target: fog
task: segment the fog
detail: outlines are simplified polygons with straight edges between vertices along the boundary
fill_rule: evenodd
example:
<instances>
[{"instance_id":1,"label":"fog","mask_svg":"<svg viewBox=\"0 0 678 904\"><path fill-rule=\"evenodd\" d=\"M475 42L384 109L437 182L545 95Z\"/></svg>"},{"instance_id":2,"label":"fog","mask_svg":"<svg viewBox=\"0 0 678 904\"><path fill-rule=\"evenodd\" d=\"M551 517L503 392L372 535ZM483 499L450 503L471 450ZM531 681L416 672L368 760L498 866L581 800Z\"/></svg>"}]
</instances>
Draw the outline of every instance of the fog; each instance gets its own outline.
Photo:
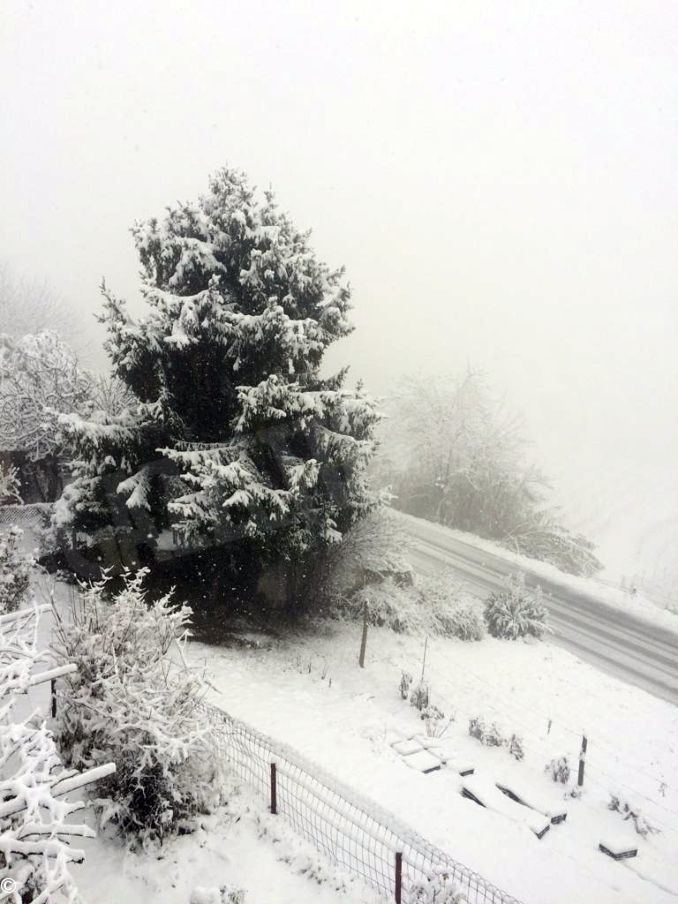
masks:
<instances>
[{"instance_id":1,"label":"fog","mask_svg":"<svg viewBox=\"0 0 678 904\"><path fill-rule=\"evenodd\" d=\"M355 334L332 351L331 364L349 363L374 394L388 394L399 374L483 367L514 407L523 412L537 462L550 474L572 524L592 533L612 574L676 575L678 532L678 314L678 167L678 9L674 3L467 3L189 2L61 2L3 5L0 71L0 253L18 272L47 280L87 323L86 362L102 366L101 331L94 321L101 277L139 311L136 258L128 228L135 219L160 214L166 204L198 195L211 171L226 162L244 169L260 187L272 186L298 226L313 228L315 248L329 264L344 264L353 287Z\"/></svg>"}]
</instances>

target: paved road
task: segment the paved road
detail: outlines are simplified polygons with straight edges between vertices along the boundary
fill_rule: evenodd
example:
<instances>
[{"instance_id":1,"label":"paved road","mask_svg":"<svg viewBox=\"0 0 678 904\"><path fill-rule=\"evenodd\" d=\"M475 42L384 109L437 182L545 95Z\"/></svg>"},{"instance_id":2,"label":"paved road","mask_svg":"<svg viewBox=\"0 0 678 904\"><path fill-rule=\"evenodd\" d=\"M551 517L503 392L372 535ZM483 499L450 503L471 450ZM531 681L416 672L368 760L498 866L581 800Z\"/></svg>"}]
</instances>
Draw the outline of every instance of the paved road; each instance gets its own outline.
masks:
<instances>
[{"instance_id":1,"label":"paved road","mask_svg":"<svg viewBox=\"0 0 678 904\"><path fill-rule=\"evenodd\" d=\"M544 592L544 600L550 611L550 624L554 630L553 641L600 668L678 706L678 635L604 603L591 596L528 573L525 582L530 586L539 584ZM506 574L517 570L515 564L501 557L463 542L440 526L407 516L403 516L412 545L408 556L416 570L428 575L451 568L461 575L471 591L485 599L494 588L501 587Z\"/></svg>"}]
</instances>

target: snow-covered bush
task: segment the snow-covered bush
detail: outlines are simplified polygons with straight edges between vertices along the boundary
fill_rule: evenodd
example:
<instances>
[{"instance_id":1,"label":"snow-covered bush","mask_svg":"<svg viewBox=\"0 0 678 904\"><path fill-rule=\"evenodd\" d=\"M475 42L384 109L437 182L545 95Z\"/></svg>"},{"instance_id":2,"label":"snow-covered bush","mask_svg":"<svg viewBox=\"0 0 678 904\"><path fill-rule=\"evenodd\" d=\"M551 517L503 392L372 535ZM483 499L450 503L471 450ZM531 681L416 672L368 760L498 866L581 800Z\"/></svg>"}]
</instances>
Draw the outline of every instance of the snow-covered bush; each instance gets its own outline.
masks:
<instances>
[{"instance_id":1,"label":"snow-covered bush","mask_svg":"<svg viewBox=\"0 0 678 904\"><path fill-rule=\"evenodd\" d=\"M174 606L169 595L150 603L141 586L146 573L142 570L134 577L126 577L122 589L108 600L106 582L94 584L75 600L67 617L57 617L54 648L59 660L77 663L78 673L67 678L65 690L59 696L57 737L69 764L77 768L95 766L103 760L114 760L118 767L115 774L98 785L94 804L102 825L111 822L132 842L161 841L197 813L206 811L219 794L219 777L206 719L198 705L202 695L202 683L184 664L181 640L185 635L191 611L185 606Z\"/></svg>"},{"instance_id":2,"label":"snow-covered bush","mask_svg":"<svg viewBox=\"0 0 678 904\"><path fill-rule=\"evenodd\" d=\"M403 700L407 700L409 695L410 688L412 684L413 678L409 672L403 671L401 674L401 679L399 684L399 688L400 694Z\"/></svg>"},{"instance_id":3,"label":"snow-covered bush","mask_svg":"<svg viewBox=\"0 0 678 904\"><path fill-rule=\"evenodd\" d=\"M443 572L436 576L421 579L419 584L425 608L429 614L431 633L445 637L454 637L466 641L480 641L485 635L485 623L477 604L469 595L462 581L451 572Z\"/></svg>"},{"instance_id":4,"label":"snow-covered bush","mask_svg":"<svg viewBox=\"0 0 678 904\"><path fill-rule=\"evenodd\" d=\"M412 706L422 712L429 706L430 694L430 690L428 684L423 680L421 680L412 688L409 699Z\"/></svg>"},{"instance_id":5,"label":"snow-covered bush","mask_svg":"<svg viewBox=\"0 0 678 904\"><path fill-rule=\"evenodd\" d=\"M50 657L47 652L38 650L37 643L41 607L34 606L5 616L0 624L0 874L4 899L13 904L73 902L79 899L69 865L84 859L84 852L68 844L74 839L94 836L91 827L69 823L70 815L84 808L82 800L68 801L64 796L111 772L115 768L113 763L104 764L88 776L64 770L52 735L38 712L17 717L15 706L18 696L60 674L60 670L43 670ZM6 883L14 883L15 893L9 890Z\"/></svg>"},{"instance_id":6,"label":"snow-covered bush","mask_svg":"<svg viewBox=\"0 0 678 904\"><path fill-rule=\"evenodd\" d=\"M368 602L368 621L371 625L389 628L398 633L427 634L436 636L457 637L463 640L480 640L484 635L485 629L482 612L467 596L462 584L446 575L440 578L420 578L412 585L395 575L391 575L351 593L337 594L325 608L326 615L360 621L363 617L364 603Z\"/></svg>"},{"instance_id":7,"label":"snow-covered bush","mask_svg":"<svg viewBox=\"0 0 678 904\"><path fill-rule=\"evenodd\" d=\"M20 482L17 469L11 466L5 467L0 461L0 505L16 502L21 504L20 487Z\"/></svg>"},{"instance_id":8,"label":"snow-covered bush","mask_svg":"<svg viewBox=\"0 0 678 904\"><path fill-rule=\"evenodd\" d=\"M197 887L191 892L189 904L245 904L246 896L244 890L238 889L236 890L230 889L226 886L219 887Z\"/></svg>"},{"instance_id":9,"label":"snow-covered bush","mask_svg":"<svg viewBox=\"0 0 678 904\"><path fill-rule=\"evenodd\" d=\"M404 890L403 904L466 904L466 898L462 895L457 886L445 868L441 867L435 870L432 875L425 880L418 880L407 885Z\"/></svg>"},{"instance_id":10,"label":"snow-covered bush","mask_svg":"<svg viewBox=\"0 0 678 904\"><path fill-rule=\"evenodd\" d=\"M491 747L505 747L511 756L520 761L524 758L524 754L523 739L513 732L510 736L505 736L494 721L489 725L480 717L474 717L469 720L468 732L470 736L475 738L481 742L484 746Z\"/></svg>"},{"instance_id":11,"label":"snow-covered bush","mask_svg":"<svg viewBox=\"0 0 678 904\"><path fill-rule=\"evenodd\" d=\"M506 580L504 589L491 594L485 606L485 618L490 634L495 637L512 640L526 636L542 637L548 631L547 620L547 611L542 601L541 588L530 589L526 587L524 574L510 574Z\"/></svg>"},{"instance_id":12,"label":"snow-covered bush","mask_svg":"<svg viewBox=\"0 0 678 904\"><path fill-rule=\"evenodd\" d=\"M13 526L8 531L0 532L0 614L15 611L20 607L29 590L31 569L33 562L32 558L21 551L20 545L23 532L20 528Z\"/></svg>"},{"instance_id":13,"label":"snow-covered bush","mask_svg":"<svg viewBox=\"0 0 678 904\"><path fill-rule=\"evenodd\" d=\"M469 720L469 735L480 741L484 746L497 747L507 745L507 739L503 737L497 725L493 722L488 726L481 717L474 717Z\"/></svg>"},{"instance_id":14,"label":"snow-covered bush","mask_svg":"<svg viewBox=\"0 0 678 904\"><path fill-rule=\"evenodd\" d=\"M332 617L345 618L352 620L362 620L364 611L364 603L368 602L368 623L373 626L389 628L397 633L426 633L428 624L427 613L418 590L414 587L403 586L392 576L379 583L365 587L350 595L336 597L326 609L327 614Z\"/></svg>"},{"instance_id":15,"label":"snow-covered bush","mask_svg":"<svg viewBox=\"0 0 678 904\"><path fill-rule=\"evenodd\" d=\"M439 630L440 635L446 637L455 637L464 641L481 641L485 635L485 626L482 615L473 604L461 603L443 610L437 610L434 614Z\"/></svg>"},{"instance_id":16,"label":"snow-covered bush","mask_svg":"<svg viewBox=\"0 0 678 904\"><path fill-rule=\"evenodd\" d=\"M623 816L625 821L632 821L636 832L643 837L661 832L658 828L650 823L641 813L638 807L632 804L620 795L612 794L607 809L618 812Z\"/></svg>"},{"instance_id":17,"label":"snow-covered bush","mask_svg":"<svg viewBox=\"0 0 678 904\"><path fill-rule=\"evenodd\" d=\"M409 539L404 529L403 520L385 505L381 505L365 517L358 520L345 535L340 543L336 544L329 550L324 562L325 577L318 589L326 599L332 600L339 596L348 596L364 588L371 588L387 580L400 587L412 586L413 580L412 568L403 557L409 545Z\"/></svg>"},{"instance_id":18,"label":"snow-covered bush","mask_svg":"<svg viewBox=\"0 0 678 904\"><path fill-rule=\"evenodd\" d=\"M514 733L509 737L507 745L508 751L513 758L519 761L524 760L524 751L522 738Z\"/></svg>"},{"instance_id":19,"label":"snow-covered bush","mask_svg":"<svg viewBox=\"0 0 678 904\"><path fill-rule=\"evenodd\" d=\"M569 782L571 774L571 769L567 757L564 756L557 759L553 759L545 766L545 771L550 774L554 782L565 784Z\"/></svg>"},{"instance_id":20,"label":"snow-covered bush","mask_svg":"<svg viewBox=\"0 0 678 904\"><path fill-rule=\"evenodd\" d=\"M425 724L425 730L428 737L440 738L444 735L453 718L448 718L442 710L434 704L429 703L421 712L421 718Z\"/></svg>"}]
</instances>

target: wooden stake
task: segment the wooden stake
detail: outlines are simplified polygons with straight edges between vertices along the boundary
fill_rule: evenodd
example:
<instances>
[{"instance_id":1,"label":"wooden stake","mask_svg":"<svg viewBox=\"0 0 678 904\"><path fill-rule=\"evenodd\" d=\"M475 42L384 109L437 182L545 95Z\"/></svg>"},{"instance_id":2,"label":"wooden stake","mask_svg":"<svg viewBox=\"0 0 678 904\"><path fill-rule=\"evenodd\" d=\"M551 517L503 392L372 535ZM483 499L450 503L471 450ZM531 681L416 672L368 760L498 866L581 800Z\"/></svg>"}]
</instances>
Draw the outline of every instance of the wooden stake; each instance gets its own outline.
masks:
<instances>
[{"instance_id":1,"label":"wooden stake","mask_svg":"<svg viewBox=\"0 0 678 904\"><path fill-rule=\"evenodd\" d=\"M424 679L427 652L428 636L426 636L425 641L423 657L421 679L421 683L423 683Z\"/></svg>"},{"instance_id":2,"label":"wooden stake","mask_svg":"<svg viewBox=\"0 0 678 904\"><path fill-rule=\"evenodd\" d=\"M367 601L365 601L363 611L363 626L361 644L359 658L359 664L361 668L364 668L366 650L368 626L368 606Z\"/></svg>"},{"instance_id":3,"label":"wooden stake","mask_svg":"<svg viewBox=\"0 0 678 904\"><path fill-rule=\"evenodd\" d=\"M54 719L57 713L57 707L56 684L56 678L52 677L51 680L51 717Z\"/></svg>"},{"instance_id":4,"label":"wooden stake","mask_svg":"<svg viewBox=\"0 0 678 904\"><path fill-rule=\"evenodd\" d=\"M276 816L277 813L277 774L276 763L272 762L270 765L271 785L271 813Z\"/></svg>"},{"instance_id":5,"label":"wooden stake","mask_svg":"<svg viewBox=\"0 0 678 904\"><path fill-rule=\"evenodd\" d=\"M402 852L396 852L395 857L395 900L396 904L402 904Z\"/></svg>"},{"instance_id":6,"label":"wooden stake","mask_svg":"<svg viewBox=\"0 0 678 904\"><path fill-rule=\"evenodd\" d=\"M579 762L578 779L578 787L582 787L584 782L585 760L587 749L587 738L584 734L582 737L582 743Z\"/></svg>"}]
</instances>

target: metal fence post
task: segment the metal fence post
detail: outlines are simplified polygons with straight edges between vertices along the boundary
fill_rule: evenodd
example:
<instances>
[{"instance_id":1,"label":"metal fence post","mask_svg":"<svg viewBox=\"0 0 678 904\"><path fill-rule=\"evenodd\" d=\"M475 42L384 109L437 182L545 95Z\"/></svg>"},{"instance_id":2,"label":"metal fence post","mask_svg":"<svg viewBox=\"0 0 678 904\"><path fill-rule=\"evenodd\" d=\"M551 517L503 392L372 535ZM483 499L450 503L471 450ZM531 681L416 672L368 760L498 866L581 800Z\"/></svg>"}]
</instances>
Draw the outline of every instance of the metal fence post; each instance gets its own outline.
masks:
<instances>
[{"instance_id":1,"label":"metal fence post","mask_svg":"<svg viewBox=\"0 0 678 904\"><path fill-rule=\"evenodd\" d=\"M271 787L271 813L276 816L277 813L277 772L276 763L272 762L270 765Z\"/></svg>"},{"instance_id":2,"label":"metal fence post","mask_svg":"<svg viewBox=\"0 0 678 904\"><path fill-rule=\"evenodd\" d=\"M402 904L402 852L396 852L395 857L395 900L396 904Z\"/></svg>"}]
</instances>

